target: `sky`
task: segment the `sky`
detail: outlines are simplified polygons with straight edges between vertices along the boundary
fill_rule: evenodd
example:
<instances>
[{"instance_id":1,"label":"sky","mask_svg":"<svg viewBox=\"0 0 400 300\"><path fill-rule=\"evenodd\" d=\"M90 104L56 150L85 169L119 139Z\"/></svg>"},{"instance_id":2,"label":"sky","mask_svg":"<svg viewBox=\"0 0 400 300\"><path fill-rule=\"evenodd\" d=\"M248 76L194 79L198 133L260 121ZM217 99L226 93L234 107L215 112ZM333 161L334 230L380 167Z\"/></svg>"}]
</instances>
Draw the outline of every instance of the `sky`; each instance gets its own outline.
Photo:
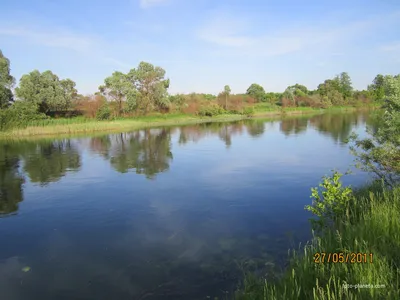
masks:
<instances>
[{"instance_id":1,"label":"sky","mask_svg":"<svg viewBox=\"0 0 400 300\"><path fill-rule=\"evenodd\" d=\"M356 89L365 89L377 74L400 74L400 0L338 0L334 1L316 0L199 0L195 1L181 0L66 0L2 0L0 6L0 48L5 56L10 58L12 75L17 79L35 69L40 71L51 70L62 79L69 78L76 82L78 91L83 94L95 93L106 78L116 71L127 72L138 65L140 61L146 61L166 69L166 76L171 79L170 93L203 92L217 94L228 84L234 93L244 93L252 83L261 84L267 92L279 92L296 83L304 84L310 89L315 89L319 83L344 71L349 73Z\"/></svg>"}]
</instances>

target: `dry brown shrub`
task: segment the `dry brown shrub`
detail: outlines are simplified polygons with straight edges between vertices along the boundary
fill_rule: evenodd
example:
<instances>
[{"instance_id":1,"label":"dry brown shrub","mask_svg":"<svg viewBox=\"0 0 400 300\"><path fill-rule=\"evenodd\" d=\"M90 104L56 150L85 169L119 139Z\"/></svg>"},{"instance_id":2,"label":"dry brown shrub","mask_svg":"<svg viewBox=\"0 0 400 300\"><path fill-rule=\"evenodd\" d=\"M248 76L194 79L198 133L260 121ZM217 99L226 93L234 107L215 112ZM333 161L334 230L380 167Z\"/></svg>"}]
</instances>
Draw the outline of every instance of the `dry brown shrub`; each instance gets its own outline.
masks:
<instances>
[{"instance_id":1,"label":"dry brown shrub","mask_svg":"<svg viewBox=\"0 0 400 300\"><path fill-rule=\"evenodd\" d=\"M294 104L290 99L286 98L282 98L281 103L282 103L282 107L292 107L296 106Z\"/></svg>"},{"instance_id":2,"label":"dry brown shrub","mask_svg":"<svg viewBox=\"0 0 400 300\"><path fill-rule=\"evenodd\" d=\"M74 104L74 109L81 112L85 117L91 118L95 118L96 114L100 107L104 104L106 100L103 96L99 95L90 95L78 98Z\"/></svg>"}]
</instances>

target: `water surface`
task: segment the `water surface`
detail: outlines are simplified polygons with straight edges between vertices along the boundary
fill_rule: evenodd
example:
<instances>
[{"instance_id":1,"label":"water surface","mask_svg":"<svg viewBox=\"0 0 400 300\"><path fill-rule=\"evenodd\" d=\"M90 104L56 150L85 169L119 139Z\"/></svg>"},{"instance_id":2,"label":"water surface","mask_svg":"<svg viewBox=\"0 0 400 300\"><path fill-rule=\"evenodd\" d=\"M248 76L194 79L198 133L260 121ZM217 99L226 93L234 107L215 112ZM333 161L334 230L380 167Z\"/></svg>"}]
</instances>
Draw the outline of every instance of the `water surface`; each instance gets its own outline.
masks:
<instances>
[{"instance_id":1,"label":"water surface","mask_svg":"<svg viewBox=\"0 0 400 300\"><path fill-rule=\"evenodd\" d=\"M220 296L235 289L244 270L252 270L264 275L272 265L283 266L287 256L287 249L310 239L309 214L303 207L310 202L310 188L317 185L321 177L335 168L345 173L353 161L345 141L352 130L362 133L369 119L368 113L345 113L286 119L278 121L253 120L230 123L214 123L176 127L159 128L92 137L42 141L0 142L0 299L14 300L31 299L204 299ZM368 175L355 170L352 175L344 179L347 184L361 185Z\"/></svg>"}]
</instances>

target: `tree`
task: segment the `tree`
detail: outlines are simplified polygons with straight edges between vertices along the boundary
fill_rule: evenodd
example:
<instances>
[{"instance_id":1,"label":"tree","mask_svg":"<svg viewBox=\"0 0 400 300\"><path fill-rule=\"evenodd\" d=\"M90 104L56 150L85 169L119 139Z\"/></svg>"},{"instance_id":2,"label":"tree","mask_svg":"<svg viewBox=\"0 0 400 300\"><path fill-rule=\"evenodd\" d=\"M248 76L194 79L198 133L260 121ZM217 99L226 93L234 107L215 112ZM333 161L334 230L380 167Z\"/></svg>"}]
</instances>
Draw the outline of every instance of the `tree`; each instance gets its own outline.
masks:
<instances>
[{"instance_id":1,"label":"tree","mask_svg":"<svg viewBox=\"0 0 400 300\"><path fill-rule=\"evenodd\" d=\"M167 108L170 104L167 92L170 83L170 79L165 79L165 70L159 67L146 62L140 62L139 66L135 69L131 69L127 75L130 81L133 85L135 89L137 97L138 108L146 114L153 109L158 109Z\"/></svg>"},{"instance_id":2,"label":"tree","mask_svg":"<svg viewBox=\"0 0 400 300\"><path fill-rule=\"evenodd\" d=\"M128 104L129 110L135 110L137 102L136 104L137 93L135 87L129 79L127 75L121 72L115 71L111 76L106 78L103 85L99 87L100 92L109 99L117 102L118 106L118 115L122 114L123 108L123 102L127 100Z\"/></svg>"},{"instance_id":3,"label":"tree","mask_svg":"<svg viewBox=\"0 0 400 300\"><path fill-rule=\"evenodd\" d=\"M290 100L295 106L296 104L296 99L295 94L296 88L293 86L289 86L284 92L282 95L282 98L285 98Z\"/></svg>"},{"instance_id":4,"label":"tree","mask_svg":"<svg viewBox=\"0 0 400 300\"><path fill-rule=\"evenodd\" d=\"M230 86L229 85L225 85L224 89L225 99L225 109L227 109L227 101L229 96L231 92Z\"/></svg>"},{"instance_id":5,"label":"tree","mask_svg":"<svg viewBox=\"0 0 400 300\"><path fill-rule=\"evenodd\" d=\"M13 101L13 95L11 90L15 82L15 78L10 75L10 63L9 59L4 56L1 50L0 51L0 109L5 108Z\"/></svg>"},{"instance_id":6,"label":"tree","mask_svg":"<svg viewBox=\"0 0 400 300\"><path fill-rule=\"evenodd\" d=\"M70 108L73 100L77 97L77 91L75 88L75 82L69 79L61 80L53 73L49 70L41 73L36 69L28 74L26 74L21 77L19 86L15 90L17 97L21 100L31 102L38 106L39 111L46 113L53 111L57 111L66 110Z\"/></svg>"},{"instance_id":7,"label":"tree","mask_svg":"<svg viewBox=\"0 0 400 300\"><path fill-rule=\"evenodd\" d=\"M262 102L266 100L266 96L264 88L261 85L254 83L247 89L246 93L253 98L260 102Z\"/></svg>"},{"instance_id":8,"label":"tree","mask_svg":"<svg viewBox=\"0 0 400 300\"><path fill-rule=\"evenodd\" d=\"M368 91L370 91L375 101L383 101L385 97L386 93L385 82L385 76L381 75L383 74L378 74L374 79L372 84L368 86Z\"/></svg>"},{"instance_id":9,"label":"tree","mask_svg":"<svg viewBox=\"0 0 400 300\"><path fill-rule=\"evenodd\" d=\"M387 89L387 95L384 107L385 111L380 120L380 125L378 129L374 131L369 131L371 137L365 139L359 140L356 135L352 135L352 139L356 144L350 148L357 157L359 165L363 169L374 173L387 184L392 186L400 181L400 93L400 76L385 76L384 83Z\"/></svg>"},{"instance_id":10,"label":"tree","mask_svg":"<svg viewBox=\"0 0 400 300\"><path fill-rule=\"evenodd\" d=\"M353 89L351 79L347 72L342 72L339 76L339 83L340 91L344 98L347 99L351 97L353 92Z\"/></svg>"}]
</instances>

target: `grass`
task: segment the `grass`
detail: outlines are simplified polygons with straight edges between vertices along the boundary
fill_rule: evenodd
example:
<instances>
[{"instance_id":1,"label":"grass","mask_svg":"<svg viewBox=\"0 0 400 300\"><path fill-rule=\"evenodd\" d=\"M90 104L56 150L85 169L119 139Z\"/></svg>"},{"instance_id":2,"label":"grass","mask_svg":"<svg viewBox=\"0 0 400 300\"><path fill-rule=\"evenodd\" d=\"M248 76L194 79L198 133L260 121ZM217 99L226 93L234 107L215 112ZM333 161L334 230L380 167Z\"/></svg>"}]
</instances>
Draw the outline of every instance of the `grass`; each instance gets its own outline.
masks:
<instances>
[{"instance_id":1,"label":"grass","mask_svg":"<svg viewBox=\"0 0 400 300\"><path fill-rule=\"evenodd\" d=\"M121 118L110 121L99 121L82 117L55 119L48 119L31 122L24 128L16 128L8 131L0 132L0 138L8 138L35 137L94 133L97 132L119 132L157 126L180 125L216 121L231 121L249 118L246 116L235 114L227 114L211 117L201 117L193 115L181 114L163 114L159 113L147 116L143 116L134 118ZM318 109L307 107L285 108L284 110L278 106L265 103L258 103L253 107L255 108L254 117L260 117L281 116L282 114L289 115L316 113L327 111L342 109L334 107L326 110ZM346 107L346 110L355 110L355 108L350 107Z\"/></svg>"},{"instance_id":2,"label":"grass","mask_svg":"<svg viewBox=\"0 0 400 300\"><path fill-rule=\"evenodd\" d=\"M400 299L400 187L390 190L384 190L377 185L365 187L361 190L356 191L356 198L349 206L348 211L334 228L319 236L315 235L312 241L304 247L303 252L290 251L291 261L289 269L284 275L272 281L263 280L247 274L242 289L235 294L235 300L256 300L260 299L277 300L303 300L335 300ZM367 262L357 263L314 263L314 253L344 253L344 257L349 253L367 253ZM374 288L345 288L345 284L353 285L360 284L370 284ZM372 264L369 254L373 253Z\"/></svg>"}]
</instances>

